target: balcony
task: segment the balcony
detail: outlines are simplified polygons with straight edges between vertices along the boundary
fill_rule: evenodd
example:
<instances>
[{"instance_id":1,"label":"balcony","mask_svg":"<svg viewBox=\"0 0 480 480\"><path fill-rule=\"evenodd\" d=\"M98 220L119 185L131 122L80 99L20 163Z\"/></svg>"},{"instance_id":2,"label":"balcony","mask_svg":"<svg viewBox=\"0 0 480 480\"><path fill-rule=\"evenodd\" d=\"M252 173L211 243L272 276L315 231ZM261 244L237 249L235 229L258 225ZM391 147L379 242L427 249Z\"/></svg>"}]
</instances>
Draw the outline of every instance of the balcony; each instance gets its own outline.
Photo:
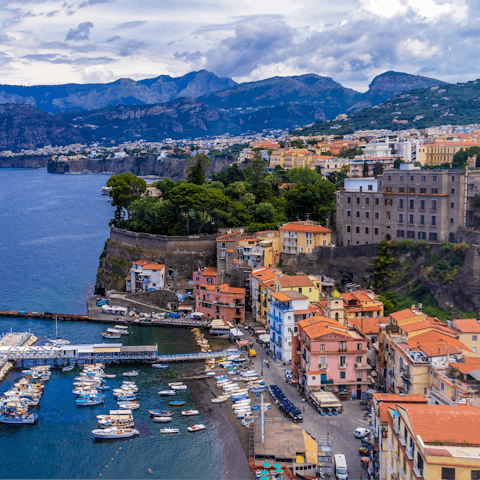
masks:
<instances>
[{"instance_id":1,"label":"balcony","mask_svg":"<svg viewBox=\"0 0 480 480\"><path fill-rule=\"evenodd\" d=\"M298 347L296 350L296 353L299 355L301 355L301 351Z\"/></svg>"},{"instance_id":2,"label":"balcony","mask_svg":"<svg viewBox=\"0 0 480 480\"><path fill-rule=\"evenodd\" d=\"M398 463L397 466L398 471L400 479L401 478L406 478L406 474L404 470L400 465L400 463Z\"/></svg>"},{"instance_id":3,"label":"balcony","mask_svg":"<svg viewBox=\"0 0 480 480\"><path fill-rule=\"evenodd\" d=\"M387 464L387 469L390 475L393 475L393 468L388 462Z\"/></svg>"},{"instance_id":4,"label":"balcony","mask_svg":"<svg viewBox=\"0 0 480 480\"><path fill-rule=\"evenodd\" d=\"M355 364L355 368L358 369L367 369L372 368L367 364L365 364L361 362L356 362Z\"/></svg>"},{"instance_id":5,"label":"balcony","mask_svg":"<svg viewBox=\"0 0 480 480\"><path fill-rule=\"evenodd\" d=\"M406 446L406 442L404 437L402 437L404 436L400 434L399 436L399 440L400 444L404 447Z\"/></svg>"},{"instance_id":6,"label":"balcony","mask_svg":"<svg viewBox=\"0 0 480 480\"><path fill-rule=\"evenodd\" d=\"M399 426L397 422L395 420L394 423L394 432L397 434L399 434Z\"/></svg>"},{"instance_id":7,"label":"balcony","mask_svg":"<svg viewBox=\"0 0 480 480\"><path fill-rule=\"evenodd\" d=\"M414 473L417 477L424 478L423 475L423 468L419 468L416 462L414 462L413 469Z\"/></svg>"},{"instance_id":8,"label":"balcony","mask_svg":"<svg viewBox=\"0 0 480 480\"><path fill-rule=\"evenodd\" d=\"M322 378L321 383L321 385L330 385L334 383L332 379L323 380Z\"/></svg>"},{"instance_id":9,"label":"balcony","mask_svg":"<svg viewBox=\"0 0 480 480\"><path fill-rule=\"evenodd\" d=\"M340 363L339 365L339 369L346 369L347 367L347 363L345 362L344 364Z\"/></svg>"},{"instance_id":10,"label":"balcony","mask_svg":"<svg viewBox=\"0 0 480 480\"><path fill-rule=\"evenodd\" d=\"M413 460L414 458L414 452L413 448L409 446L409 447L406 448L406 453L407 457L409 460Z\"/></svg>"},{"instance_id":11,"label":"balcony","mask_svg":"<svg viewBox=\"0 0 480 480\"><path fill-rule=\"evenodd\" d=\"M389 439L387 439L387 445L389 450L393 452L394 450L393 446Z\"/></svg>"}]
</instances>

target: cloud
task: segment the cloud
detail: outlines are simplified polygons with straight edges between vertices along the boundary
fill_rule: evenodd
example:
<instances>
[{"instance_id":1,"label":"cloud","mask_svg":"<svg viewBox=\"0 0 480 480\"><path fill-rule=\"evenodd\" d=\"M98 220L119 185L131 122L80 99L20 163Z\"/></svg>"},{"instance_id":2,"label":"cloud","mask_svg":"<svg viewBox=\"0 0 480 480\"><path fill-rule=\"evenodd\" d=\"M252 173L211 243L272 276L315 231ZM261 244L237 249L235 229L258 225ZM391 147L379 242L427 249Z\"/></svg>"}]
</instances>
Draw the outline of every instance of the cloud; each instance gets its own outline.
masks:
<instances>
[{"instance_id":1,"label":"cloud","mask_svg":"<svg viewBox=\"0 0 480 480\"><path fill-rule=\"evenodd\" d=\"M117 35L115 36L114 36L106 40L105 43L110 43L120 40L121 38L121 37Z\"/></svg>"},{"instance_id":2,"label":"cloud","mask_svg":"<svg viewBox=\"0 0 480 480\"><path fill-rule=\"evenodd\" d=\"M84 22L80 23L76 29L70 29L67 34L65 39L66 41L71 40L76 41L89 40L90 31L94 26L94 24L90 22Z\"/></svg>"},{"instance_id":3,"label":"cloud","mask_svg":"<svg viewBox=\"0 0 480 480\"><path fill-rule=\"evenodd\" d=\"M85 0L87 1L83 1L78 7L79 9L91 6L96 6L94 5L102 4L111 3L115 1L116 0Z\"/></svg>"},{"instance_id":4,"label":"cloud","mask_svg":"<svg viewBox=\"0 0 480 480\"><path fill-rule=\"evenodd\" d=\"M106 69L104 65L93 65L84 69L83 74L83 83L106 83L110 81L113 76L113 72Z\"/></svg>"},{"instance_id":5,"label":"cloud","mask_svg":"<svg viewBox=\"0 0 480 480\"><path fill-rule=\"evenodd\" d=\"M119 55L123 57L130 56L134 55L136 53L140 50L147 46L147 44L141 41L133 40L131 40L120 45L119 51Z\"/></svg>"},{"instance_id":6,"label":"cloud","mask_svg":"<svg viewBox=\"0 0 480 480\"><path fill-rule=\"evenodd\" d=\"M122 30L136 28L142 26L148 22L146 21L130 21L132 22L128 22L122 23L115 27L114 30Z\"/></svg>"}]
</instances>

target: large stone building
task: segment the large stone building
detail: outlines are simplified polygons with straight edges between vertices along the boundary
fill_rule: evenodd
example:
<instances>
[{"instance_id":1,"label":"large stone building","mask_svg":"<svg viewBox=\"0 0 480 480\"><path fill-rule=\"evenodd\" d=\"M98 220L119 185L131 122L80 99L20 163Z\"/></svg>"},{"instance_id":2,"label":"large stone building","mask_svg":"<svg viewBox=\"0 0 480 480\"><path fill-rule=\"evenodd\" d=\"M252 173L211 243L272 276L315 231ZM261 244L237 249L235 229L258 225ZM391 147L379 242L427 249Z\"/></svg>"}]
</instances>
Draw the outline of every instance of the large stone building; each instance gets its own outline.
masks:
<instances>
[{"instance_id":1,"label":"large stone building","mask_svg":"<svg viewBox=\"0 0 480 480\"><path fill-rule=\"evenodd\" d=\"M454 243L465 240L459 230L468 226L474 213L473 200L480 192L480 170L470 170L415 171L390 171L376 178L345 179L345 187L337 192L336 205L336 214L339 244L343 246L376 243L385 240L401 240L405 239L420 240L440 243L448 241Z\"/></svg>"}]
</instances>

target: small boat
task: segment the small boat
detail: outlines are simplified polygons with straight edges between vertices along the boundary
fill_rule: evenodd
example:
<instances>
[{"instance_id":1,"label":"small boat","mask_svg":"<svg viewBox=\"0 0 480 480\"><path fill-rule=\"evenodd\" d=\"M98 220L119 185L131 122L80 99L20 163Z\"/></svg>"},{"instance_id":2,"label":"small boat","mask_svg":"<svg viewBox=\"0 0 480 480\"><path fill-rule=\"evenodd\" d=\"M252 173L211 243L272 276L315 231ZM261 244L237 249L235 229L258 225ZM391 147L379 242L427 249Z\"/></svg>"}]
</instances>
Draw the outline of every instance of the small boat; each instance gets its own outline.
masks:
<instances>
[{"instance_id":1,"label":"small boat","mask_svg":"<svg viewBox=\"0 0 480 480\"><path fill-rule=\"evenodd\" d=\"M127 335L130 333L127 331L122 329L112 328L107 328L107 333L112 333L116 335Z\"/></svg>"},{"instance_id":2,"label":"small boat","mask_svg":"<svg viewBox=\"0 0 480 480\"><path fill-rule=\"evenodd\" d=\"M97 390L102 391L108 391L110 390L110 386L106 385L99 385L98 387L97 385Z\"/></svg>"},{"instance_id":3,"label":"small boat","mask_svg":"<svg viewBox=\"0 0 480 480\"><path fill-rule=\"evenodd\" d=\"M172 396L176 394L177 393L173 390L163 390L158 392L158 394L162 396Z\"/></svg>"},{"instance_id":4,"label":"small boat","mask_svg":"<svg viewBox=\"0 0 480 480\"><path fill-rule=\"evenodd\" d=\"M167 364L152 364L152 368L161 369L165 369L169 367L169 365Z\"/></svg>"},{"instance_id":5,"label":"small boat","mask_svg":"<svg viewBox=\"0 0 480 480\"><path fill-rule=\"evenodd\" d=\"M174 390L186 390L189 388L185 385L173 385L171 388Z\"/></svg>"},{"instance_id":6,"label":"small boat","mask_svg":"<svg viewBox=\"0 0 480 480\"><path fill-rule=\"evenodd\" d=\"M73 370L74 366L65 366L67 367L63 367L62 370L63 372L67 372Z\"/></svg>"},{"instance_id":7,"label":"small boat","mask_svg":"<svg viewBox=\"0 0 480 480\"><path fill-rule=\"evenodd\" d=\"M11 424L32 424L36 422L38 418L38 414L23 413L15 412L10 413L4 413L0 415L0 423Z\"/></svg>"},{"instance_id":8,"label":"small boat","mask_svg":"<svg viewBox=\"0 0 480 480\"><path fill-rule=\"evenodd\" d=\"M101 332L101 334L104 338L115 339L120 339L121 337L121 335L119 334L108 332Z\"/></svg>"},{"instance_id":9,"label":"small boat","mask_svg":"<svg viewBox=\"0 0 480 480\"><path fill-rule=\"evenodd\" d=\"M206 373L206 376L211 377L211 376L215 376L216 374L214 373L216 372L210 371Z\"/></svg>"},{"instance_id":10,"label":"small boat","mask_svg":"<svg viewBox=\"0 0 480 480\"><path fill-rule=\"evenodd\" d=\"M105 374L105 378L111 378L109 379L114 378L116 377L116 374Z\"/></svg>"},{"instance_id":11,"label":"small boat","mask_svg":"<svg viewBox=\"0 0 480 480\"><path fill-rule=\"evenodd\" d=\"M105 429L96 429L92 430L92 434L97 438L109 439L124 438L132 437L139 434L138 430L130 428L122 428L113 427Z\"/></svg>"},{"instance_id":12,"label":"small boat","mask_svg":"<svg viewBox=\"0 0 480 480\"><path fill-rule=\"evenodd\" d=\"M169 388L170 387L177 386L182 386L183 384L183 382L170 382L172 383L168 383Z\"/></svg>"},{"instance_id":13,"label":"small boat","mask_svg":"<svg viewBox=\"0 0 480 480\"><path fill-rule=\"evenodd\" d=\"M195 416L200 414L201 413L197 410L186 410L188 411L183 411L181 412L183 416Z\"/></svg>"},{"instance_id":14,"label":"small boat","mask_svg":"<svg viewBox=\"0 0 480 480\"><path fill-rule=\"evenodd\" d=\"M222 403L226 401L230 397L226 396L220 396L215 398L211 399L212 403Z\"/></svg>"},{"instance_id":15,"label":"small boat","mask_svg":"<svg viewBox=\"0 0 480 480\"><path fill-rule=\"evenodd\" d=\"M172 416L173 414L173 412L166 410L149 410L150 415L155 416Z\"/></svg>"},{"instance_id":16,"label":"small boat","mask_svg":"<svg viewBox=\"0 0 480 480\"><path fill-rule=\"evenodd\" d=\"M206 428L205 425L201 424L196 424L198 425L192 425L194 426L187 427L187 430L191 432L195 432L197 431L204 430Z\"/></svg>"},{"instance_id":17,"label":"small boat","mask_svg":"<svg viewBox=\"0 0 480 480\"><path fill-rule=\"evenodd\" d=\"M172 421L172 417L170 416L154 416L153 420L156 422L164 423L168 423L168 422Z\"/></svg>"},{"instance_id":18,"label":"small boat","mask_svg":"<svg viewBox=\"0 0 480 480\"><path fill-rule=\"evenodd\" d=\"M131 370L133 371L125 372L121 375L125 376L130 377L138 376L139 374L139 372L135 370Z\"/></svg>"},{"instance_id":19,"label":"small boat","mask_svg":"<svg viewBox=\"0 0 480 480\"><path fill-rule=\"evenodd\" d=\"M139 408L140 406L139 404L135 402L130 402L132 403L119 403L118 405L120 409L130 410L134 410Z\"/></svg>"},{"instance_id":20,"label":"small boat","mask_svg":"<svg viewBox=\"0 0 480 480\"><path fill-rule=\"evenodd\" d=\"M120 325L114 325L114 327L113 328L118 331L123 332L123 334L129 334L128 330L128 326ZM107 330L108 332L108 329Z\"/></svg>"},{"instance_id":21,"label":"small boat","mask_svg":"<svg viewBox=\"0 0 480 480\"><path fill-rule=\"evenodd\" d=\"M127 401L131 401L136 400L136 395L125 395L121 396L118 396L117 398L117 402Z\"/></svg>"},{"instance_id":22,"label":"small boat","mask_svg":"<svg viewBox=\"0 0 480 480\"><path fill-rule=\"evenodd\" d=\"M181 406L185 405L186 402L184 401L178 400L180 401L173 401L169 402L169 405L172 406Z\"/></svg>"},{"instance_id":23,"label":"small boat","mask_svg":"<svg viewBox=\"0 0 480 480\"><path fill-rule=\"evenodd\" d=\"M79 398L75 400L77 406L91 406L98 405L104 402L105 398L104 397L94 396L95 397Z\"/></svg>"},{"instance_id":24,"label":"small boat","mask_svg":"<svg viewBox=\"0 0 480 480\"><path fill-rule=\"evenodd\" d=\"M165 434L177 434L179 433L179 429L175 428L163 428L165 429L160 429L160 433Z\"/></svg>"}]
</instances>

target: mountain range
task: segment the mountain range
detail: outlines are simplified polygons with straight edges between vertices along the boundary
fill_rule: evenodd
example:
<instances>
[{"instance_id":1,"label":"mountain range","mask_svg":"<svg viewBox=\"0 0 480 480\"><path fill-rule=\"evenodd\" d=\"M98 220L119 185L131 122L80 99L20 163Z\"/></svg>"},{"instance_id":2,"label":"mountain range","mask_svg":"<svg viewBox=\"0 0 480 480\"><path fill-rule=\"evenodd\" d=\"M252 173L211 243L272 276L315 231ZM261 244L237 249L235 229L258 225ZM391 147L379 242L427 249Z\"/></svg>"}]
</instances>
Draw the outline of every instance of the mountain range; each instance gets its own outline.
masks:
<instances>
[{"instance_id":1,"label":"mountain range","mask_svg":"<svg viewBox=\"0 0 480 480\"><path fill-rule=\"evenodd\" d=\"M231 79L218 77L210 72L204 70L176 78L164 76L138 81L123 79L107 84L36 86L29 87L0 85L0 104L11 104L0 110L0 125L3 129L0 136L0 149L35 148L49 143L55 145L71 143L72 137L84 142L107 140L123 141L141 138L151 141L167 138L189 138L227 133L237 134L264 130L297 128L310 123L327 121L342 113L353 112L376 105L396 94L418 88L444 85L440 80L395 72L386 72L374 78L366 94L347 88L330 78L312 74L288 77L276 77L260 81L237 84ZM18 119L12 122L16 110ZM27 129L22 131L22 121Z\"/></svg>"}]
</instances>

